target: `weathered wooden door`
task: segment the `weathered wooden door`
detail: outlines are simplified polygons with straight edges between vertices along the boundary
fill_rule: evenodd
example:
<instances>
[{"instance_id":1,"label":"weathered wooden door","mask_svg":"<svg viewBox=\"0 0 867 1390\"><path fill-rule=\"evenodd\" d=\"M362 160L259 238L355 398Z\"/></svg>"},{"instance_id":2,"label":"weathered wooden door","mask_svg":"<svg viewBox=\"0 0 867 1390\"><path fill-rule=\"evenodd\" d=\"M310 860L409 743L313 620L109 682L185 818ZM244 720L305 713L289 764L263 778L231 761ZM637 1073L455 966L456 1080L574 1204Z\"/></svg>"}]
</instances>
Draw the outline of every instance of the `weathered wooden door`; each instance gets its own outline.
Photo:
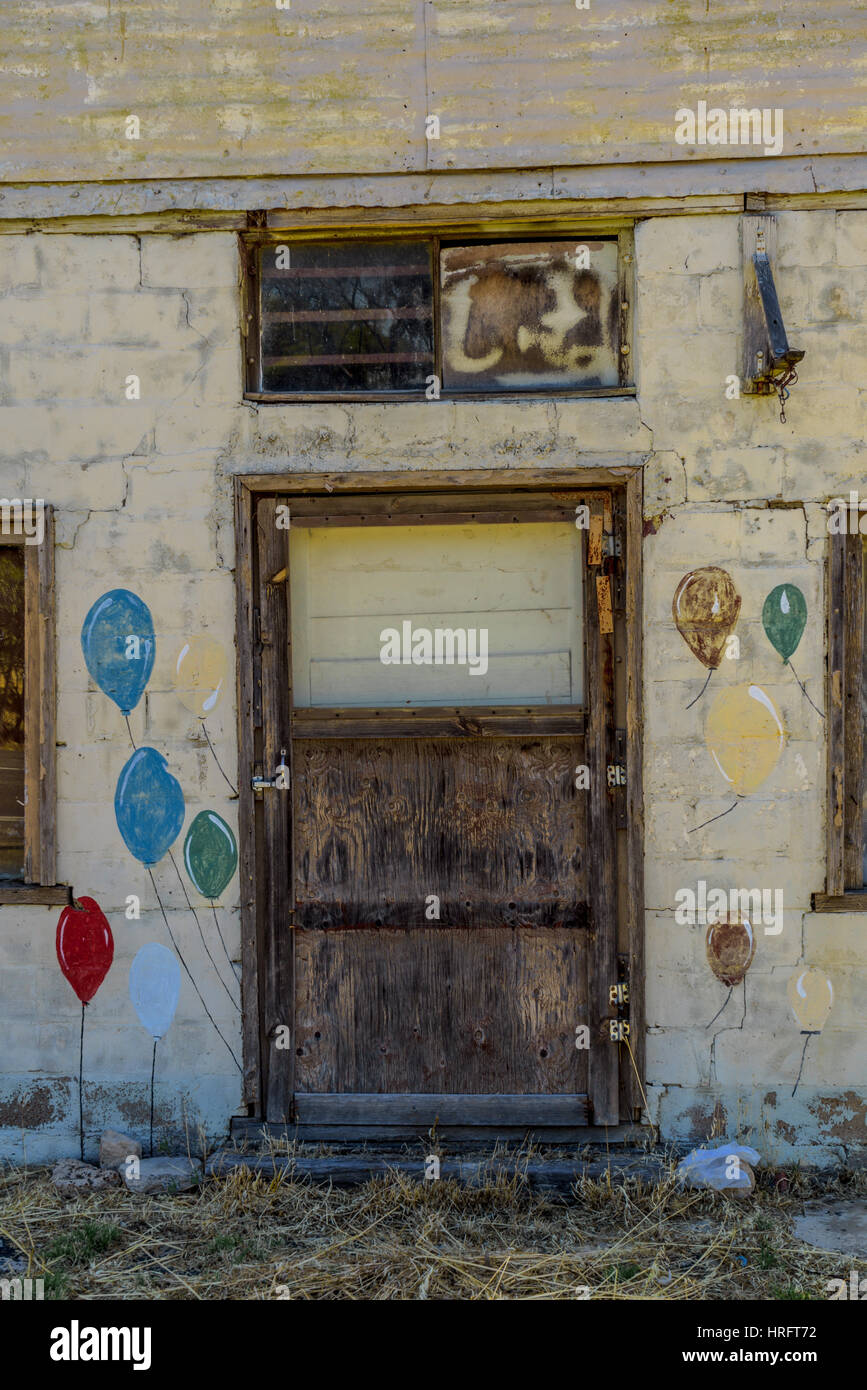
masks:
<instances>
[{"instance_id":1,"label":"weathered wooden door","mask_svg":"<svg viewBox=\"0 0 867 1390\"><path fill-rule=\"evenodd\" d=\"M493 1125L500 1128L619 1123L618 1046L611 1036L616 981L618 760L615 721L615 637L621 581L619 500L610 492L443 493L261 498L257 502L258 575L259 771L267 781L281 764L287 770L258 795L262 850L256 887L264 914L260 977L268 1119L331 1126Z\"/></svg>"}]
</instances>

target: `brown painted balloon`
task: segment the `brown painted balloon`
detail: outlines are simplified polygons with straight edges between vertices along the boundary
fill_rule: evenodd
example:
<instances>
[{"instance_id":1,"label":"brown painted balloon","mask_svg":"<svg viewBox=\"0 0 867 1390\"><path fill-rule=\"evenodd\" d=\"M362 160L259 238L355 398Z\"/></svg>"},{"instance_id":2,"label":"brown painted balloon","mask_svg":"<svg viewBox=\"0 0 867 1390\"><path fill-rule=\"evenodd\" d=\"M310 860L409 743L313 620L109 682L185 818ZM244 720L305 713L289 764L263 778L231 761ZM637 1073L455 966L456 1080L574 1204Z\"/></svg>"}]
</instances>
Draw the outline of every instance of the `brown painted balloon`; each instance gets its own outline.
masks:
<instances>
[{"instance_id":1,"label":"brown painted balloon","mask_svg":"<svg viewBox=\"0 0 867 1390\"><path fill-rule=\"evenodd\" d=\"M672 604L672 614L679 632L695 656L709 669L717 669L721 663L726 641L736 625L741 607L741 596L737 593L730 575L722 568L710 566L691 571L682 578L677 587Z\"/></svg>"},{"instance_id":2,"label":"brown painted balloon","mask_svg":"<svg viewBox=\"0 0 867 1390\"><path fill-rule=\"evenodd\" d=\"M725 985L733 987L742 981L754 957L756 942L750 922L735 919L714 923L709 927L706 938L706 952L709 965L716 977Z\"/></svg>"}]
</instances>

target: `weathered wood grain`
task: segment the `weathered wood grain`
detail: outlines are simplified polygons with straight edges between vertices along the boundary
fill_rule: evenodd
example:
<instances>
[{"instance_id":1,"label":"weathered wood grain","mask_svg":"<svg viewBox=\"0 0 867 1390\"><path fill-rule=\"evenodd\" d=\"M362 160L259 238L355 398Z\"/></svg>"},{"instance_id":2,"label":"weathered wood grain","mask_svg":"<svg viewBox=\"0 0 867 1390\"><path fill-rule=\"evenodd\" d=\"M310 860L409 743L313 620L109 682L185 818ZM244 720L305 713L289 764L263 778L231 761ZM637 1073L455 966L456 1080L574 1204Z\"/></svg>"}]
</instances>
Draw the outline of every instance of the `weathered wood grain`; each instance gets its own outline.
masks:
<instances>
[{"instance_id":1,"label":"weathered wood grain","mask_svg":"<svg viewBox=\"0 0 867 1390\"><path fill-rule=\"evenodd\" d=\"M55 654L54 530L53 509L43 503L44 535L42 543L35 546L25 545L25 806L25 883L54 886L56 877L56 754L55 721L56 691Z\"/></svg>"},{"instance_id":2,"label":"weathered wood grain","mask_svg":"<svg viewBox=\"0 0 867 1390\"><path fill-rule=\"evenodd\" d=\"M554 1095L524 1094L390 1094L304 1093L295 1097L298 1123L344 1123L348 1125L375 1123L443 1125L478 1123L512 1126L521 1125L573 1125L587 1122L587 1095L568 1094Z\"/></svg>"},{"instance_id":3,"label":"weathered wood grain","mask_svg":"<svg viewBox=\"0 0 867 1390\"><path fill-rule=\"evenodd\" d=\"M288 1027L294 1038L292 1011L293 986L293 936L291 928L291 792L270 789L262 799L262 847L257 886L264 908L264 976L263 1019L266 1083L266 1116L271 1121L290 1117L293 1085L294 1046L277 1046L278 1029ZM286 502L285 497L259 499L256 511L256 530L258 561L258 599L261 651L262 713L261 747L263 775L273 777L283 749L289 751L290 705L287 586L271 584L271 577L288 565L288 531L277 527L276 507Z\"/></svg>"},{"instance_id":4,"label":"weathered wood grain","mask_svg":"<svg viewBox=\"0 0 867 1390\"><path fill-rule=\"evenodd\" d=\"M48 886L30 884L15 887L9 886L0 887L0 906L23 905L67 905L73 901L73 889L64 885Z\"/></svg>"},{"instance_id":5,"label":"weathered wood grain","mask_svg":"<svg viewBox=\"0 0 867 1390\"><path fill-rule=\"evenodd\" d=\"M617 981L617 864L614 792L608 785L607 768L615 762L614 679L613 633L600 621L595 582L585 582L584 602L587 680L587 762L591 771L588 797L588 883L592 908L592 941L588 966L588 1004L591 1044L589 1054L589 1094L594 1124L615 1124L619 1122L618 1044L609 1041L608 1019L617 1015L608 998L609 987ZM601 498L593 504L601 517L604 505Z\"/></svg>"},{"instance_id":6,"label":"weathered wood grain","mask_svg":"<svg viewBox=\"0 0 867 1390\"><path fill-rule=\"evenodd\" d=\"M584 732L584 707L568 705L545 707L489 707L472 705L455 707L422 707L410 709L354 707L350 710L324 707L294 708L292 719L293 735L297 738L356 738L369 736L395 738L441 737L466 739L508 735L523 738L529 735L566 734L581 737Z\"/></svg>"},{"instance_id":7,"label":"weathered wood grain","mask_svg":"<svg viewBox=\"0 0 867 1390\"><path fill-rule=\"evenodd\" d=\"M545 1157L537 1159L505 1155L482 1158L442 1157L438 1175L442 1181L456 1181L472 1187L484 1186L500 1177L514 1178L534 1189L568 1194L580 1179L613 1179L640 1178L651 1183L660 1181L669 1171L669 1161L665 1156L609 1155L587 1160ZM421 1181L425 1181L425 1153L410 1158L401 1154L381 1155L363 1152L312 1157L301 1155L286 1158L224 1150L213 1155L206 1164L206 1175L213 1177L226 1176L241 1168L269 1179L280 1176L286 1181L309 1181L337 1186L350 1186L398 1173Z\"/></svg>"},{"instance_id":8,"label":"weathered wood grain","mask_svg":"<svg viewBox=\"0 0 867 1390\"><path fill-rule=\"evenodd\" d=\"M311 927L431 926L425 915L427 896L438 896L442 926L586 926L589 910L584 860L587 835L584 792L574 790L574 768L585 761L583 740L569 737L491 739L480 740L295 740L296 925Z\"/></svg>"},{"instance_id":9,"label":"weathered wood grain","mask_svg":"<svg viewBox=\"0 0 867 1390\"><path fill-rule=\"evenodd\" d=\"M235 566L237 667L236 674L238 747L239 804L238 810L239 888L241 928L243 1073L245 1101L255 1108L259 1106L261 1095L261 1065L259 972L261 960L260 923L256 900L256 844L255 805L251 785L255 760L254 695L259 657L254 644L254 601L253 498L237 479L234 488L235 512Z\"/></svg>"},{"instance_id":10,"label":"weathered wood grain","mask_svg":"<svg viewBox=\"0 0 867 1390\"><path fill-rule=\"evenodd\" d=\"M299 1093L347 1092L542 1095L575 1095L586 1091L588 1051L576 1049L575 1027L586 1022L586 933L565 928L544 930L480 926L470 929L443 929L433 922L426 929L400 930L296 931L297 1029L296 1087Z\"/></svg>"},{"instance_id":11,"label":"weathered wood grain","mask_svg":"<svg viewBox=\"0 0 867 1390\"><path fill-rule=\"evenodd\" d=\"M628 1087L633 1109L640 1114L645 1102L640 1089L644 1083L646 1050L645 971L644 824L643 761L643 473L639 471L627 483L625 504L626 632L626 704L627 892L625 908L630 968L630 1041L636 1070L629 1066Z\"/></svg>"}]
</instances>

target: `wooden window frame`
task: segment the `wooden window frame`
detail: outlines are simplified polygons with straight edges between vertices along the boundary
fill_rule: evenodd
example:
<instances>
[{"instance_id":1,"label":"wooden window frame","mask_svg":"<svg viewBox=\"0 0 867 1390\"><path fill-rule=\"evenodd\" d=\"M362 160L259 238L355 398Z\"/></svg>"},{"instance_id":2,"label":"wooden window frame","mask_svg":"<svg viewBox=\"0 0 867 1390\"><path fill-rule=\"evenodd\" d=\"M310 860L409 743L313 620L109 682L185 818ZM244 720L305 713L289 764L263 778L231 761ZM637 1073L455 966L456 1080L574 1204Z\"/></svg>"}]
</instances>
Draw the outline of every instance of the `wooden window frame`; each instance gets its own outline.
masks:
<instances>
[{"instance_id":1,"label":"wooden window frame","mask_svg":"<svg viewBox=\"0 0 867 1390\"><path fill-rule=\"evenodd\" d=\"M580 240L616 240L618 247L618 280L621 310L621 345L628 349L619 356L619 385L593 388L540 386L529 390L451 391L441 389L440 401L496 400L502 402L557 398L583 399L635 396L637 390L633 377L634 221L613 224L561 223L547 225L532 222L501 225L480 223L444 228L435 223L421 224L411 230L361 224L353 227L310 229L291 226L282 231L255 229L239 234L242 271L242 306L241 339L245 386L243 398L262 404L282 404L372 402L437 402L427 401L424 390L316 392L263 392L262 387L262 332L257 257L262 247L327 241L402 242L423 241L431 245L433 268L432 305L434 351L432 371L443 382L440 292L440 246L465 242L489 245L506 244L515 240L549 242L555 239Z\"/></svg>"},{"instance_id":2,"label":"wooden window frame","mask_svg":"<svg viewBox=\"0 0 867 1390\"><path fill-rule=\"evenodd\" d=\"M828 912L867 911L867 891L863 877L863 750L864 728L862 705L865 601L862 552L864 538L859 534L831 534L827 569L828 604L826 717L827 725L827 875L825 892L813 894L813 910Z\"/></svg>"},{"instance_id":3,"label":"wooden window frame","mask_svg":"<svg viewBox=\"0 0 867 1390\"><path fill-rule=\"evenodd\" d=\"M623 917L630 985L630 1045L632 1057L620 1079L621 1110L639 1119L644 1102L645 1038L644 973L644 868L642 624L643 471L640 465L607 468L484 470L438 473L358 473L237 475L235 480L238 728L239 754L239 857L242 957L244 1098L251 1118L284 1124L283 1097L293 1089L285 1073L292 1068L291 1050L274 1051L271 1035L280 1020L281 1000L294 993L292 955L284 925L292 919L287 876L272 867L293 851L288 797L256 798L250 780L279 759L280 729L288 729L292 716L289 683L279 684L278 708L268 720L262 720L263 689L275 690L274 669L292 670L288 609L279 589L288 576L287 531L257 526L257 507L262 497L290 504L290 516L308 504L322 515L366 516L374 500L405 518L412 516L413 499L426 492L451 497L443 511L460 517L470 496L483 492L489 501L488 516L495 515L507 495L549 493L556 508L558 491L570 493L609 488L618 490L615 504L625 537L625 670L626 748L613 753L613 730L586 730L596 742L596 764L614 760L626 762L625 823L626 878ZM615 864L611 855L602 855L608 910L615 911ZM442 733L478 736L479 729L449 725ZM597 778L592 795L603 800L608 794ZM600 972L595 988L607 992L609 980ZM443 717L442 711L421 710L422 716ZM364 733L382 734L382 723ZM478 706L466 712L478 719ZM416 737L422 732L416 724L410 731Z\"/></svg>"},{"instance_id":4,"label":"wooden window frame","mask_svg":"<svg viewBox=\"0 0 867 1390\"><path fill-rule=\"evenodd\" d=\"M71 901L71 888L56 884L56 795L54 541L54 517L52 507L43 503L44 535L41 544L25 544L25 536L0 531L0 545L22 545L25 557L25 867L22 881L0 881L0 904L64 905Z\"/></svg>"}]
</instances>

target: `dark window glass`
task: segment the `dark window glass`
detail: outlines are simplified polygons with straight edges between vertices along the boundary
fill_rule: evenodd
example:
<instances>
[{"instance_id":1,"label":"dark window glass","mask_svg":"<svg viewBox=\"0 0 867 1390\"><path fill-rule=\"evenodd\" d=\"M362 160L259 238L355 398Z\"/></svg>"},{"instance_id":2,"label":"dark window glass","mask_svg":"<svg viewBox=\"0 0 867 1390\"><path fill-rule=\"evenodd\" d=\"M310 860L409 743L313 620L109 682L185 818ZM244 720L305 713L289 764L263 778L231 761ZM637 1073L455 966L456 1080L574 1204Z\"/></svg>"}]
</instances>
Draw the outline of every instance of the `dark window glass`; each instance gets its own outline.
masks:
<instances>
[{"instance_id":1,"label":"dark window glass","mask_svg":"<svg viewBox=\"0 0 867 1390\"><path fill-rule=\"evenodd\" d=\"M432 253L427 243L348 243L294 244L284 251L271 244L260 251L260 281L262 337L262 389L267 392L326 393L423 390L433 370Z\"/></svg>"},{"instance_id":2,"label":"dark window glass","mask_svg":"<svg viewBox=\"0 0 867 1390\"><path fill-rule=\"evenodd\" d=\"M24 744L25 608L24 587L24 547L1 545L0 550L0 879L21 879L24 872L24 810L25 788Z\"/></svg>"},{"instance_id":3,"label":"dark window glass","mask_svg":"<svg viewBox=\"0 0 867 1390\"><path fill-rule=\"evenodd\" d=\"M619 385L620 317L617 241L526 243L444 248L441 252L443 389L450 392L605 388Z\"/></svg>"}]
</instances>

